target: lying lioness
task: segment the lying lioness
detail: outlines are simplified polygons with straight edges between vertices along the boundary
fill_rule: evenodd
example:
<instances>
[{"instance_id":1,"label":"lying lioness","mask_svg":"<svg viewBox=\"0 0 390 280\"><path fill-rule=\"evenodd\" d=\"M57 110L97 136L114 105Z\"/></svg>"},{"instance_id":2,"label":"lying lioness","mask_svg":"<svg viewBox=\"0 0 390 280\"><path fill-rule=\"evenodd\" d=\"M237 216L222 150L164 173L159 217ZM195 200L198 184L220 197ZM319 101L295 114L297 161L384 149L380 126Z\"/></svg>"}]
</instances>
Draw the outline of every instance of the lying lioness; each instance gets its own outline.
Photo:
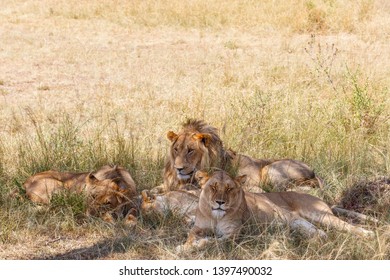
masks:
<instances>
[{"instance_id":1,"label":"lying lioness","mask_svg":"<svg viewBox=\"0 0 390 280\"><path fill-rule=\"evenodd\" d=\"M27 197L37 203L48 204L54 193L65 190L78 193L86 193L88 200L88 214L97 215L103 215L104 219L111 222L113 221L113 216L120 217L129 214L126 219L130 222L134 220L137 209L136 197L137 193L135 184L131 176L128 171L121 167L116 166L112 167L108 166L104 166L95 172L75 173L68 172L46 171L36 174L28 178L24 184Z\"/></svg>"},{"instance_id":2,"label":"lying lioness","mask_svg":"<svg viewBox=\"0 0 390 280\"><path fill-rule=\"evenodd\" d=\"M142 196L142 201L140 207L141 213L146 214L154 212L160 215L165 215L169 211L175 212L184 217L187 223L189 224L193 223L195 219L195 215L198 203L198 196L195 195L187 191L171 191L163 194L155 195L145 190L141 192Z\"/></svg>"},{"instance_id":3,"label":"lying lioness","mask_svg":"<svg viewBox=\"0 0 390 280\"><path fill-rule=\"evenodd\" d=\"M264 224L268 224L276 220L288 225L292 230L297 230L310 237L317 236L326 237L326 233L311 223L316 223L325 227L329 227L363 236L372 236L373 232L347 223L333 215L331 210L325 202L313 196L306 194L294 192L258 193L244 192L241 186L245 183L246 176L240 176L233 179L224 171L220 171L214 172L210 177L206 172L198 171L196 174L202 188L197 209L194 227L190 231L187 241L183 246L177 249L184 250L194 247L203 247L207 242L207 234L214 233L219 239L224 239L231 238L238 235L243 224L247 222L255 223L259 225Z\"/></svg>"},{"instance_id":4,"label":"lying lioness","mask_svg":"<svg viewBox=\"0 0 390 280\"><path fill-rule=\"evenodd\" d=\"M274 160L270 159L256 159L242 154L238 154L231 150L226 150L233 163L238 169L238 174L247 176L245 184L248 190L255 191L260 184L261 186L270 185L276 191L284 191L290 188L295 188L298 190L304 190L308 188L317 187L323 188L324 184L322 179L316 175L314 171L306 164L304 162L292 159L278 159Z\"/></svg>"}]
</instances>

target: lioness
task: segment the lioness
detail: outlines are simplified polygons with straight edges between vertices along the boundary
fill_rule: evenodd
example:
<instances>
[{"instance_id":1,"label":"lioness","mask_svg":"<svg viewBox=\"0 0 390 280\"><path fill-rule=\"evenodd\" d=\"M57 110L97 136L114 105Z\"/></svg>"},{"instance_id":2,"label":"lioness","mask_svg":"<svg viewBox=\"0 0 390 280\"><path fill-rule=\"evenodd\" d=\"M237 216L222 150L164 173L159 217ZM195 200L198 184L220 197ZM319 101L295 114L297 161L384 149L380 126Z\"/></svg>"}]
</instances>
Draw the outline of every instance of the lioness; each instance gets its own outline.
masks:
<instances>
[{"instance_id":1,"label":"lioness","mask_svg":"<svg viewBox=\"0 0 390 280\"><path fill-rule=\"evenodd\" d=\"M233 163L238 165L238 175L247 175L247 185L253 188L260 185L271 185L275 191L284 191L291 186L292 187L297 187L303 189L310 187L323 187L323 182L308 165L300 161L291 159L278 159L274 160L270 159L255 159L245 155L238 154L231 150L227 151Z\"/></svg>"},{"instance_id":2,"label":"lioness","mask_svg":"<svg viewBox=\"0 0 390 280\"><path fill-rule=\"evenodd\" d=\"M28 198L37 203L48 204L53 194L62 190L67 190L78 193L84 192L88 198L88 214L97 215L103 214L104 219L111 222L113 221L113 215L118 217L129 214L126 219L130 222L134 221L137 208L136 197L137 193L135 184L131 176L128 171L121 167L117 166L112 167L108 166L104 166L95 172L73 173L69 172L45 171L29 177L23 185L25 189Z\"/></svg>"},{"instance_id":3,"label":"lioness","mask_svg":"<svg viewBox=\"0 0 390 280\"><path fill-rule=\"evenodd\" d=\"M251 158L247 156L237 154L230 150L225 150L216 128L208 125L203 121L189 119L183 126L179 134L172 131L167 132L167 137L171 142L171 144L164 170L164 184L158 187L164 191L180 189L184 186L190 184L197 184L194 175L196 171L216 167L225 170L231 168L238 168L238 175L247 175L248 179L247 182L248 188L254 188L264 184L271 184L278 190L285 190L292 183L304 184L312 186L322 186L321 180L315 174L305 163L295 160L288 159L272 160L259 160Z\"/></svg>"},{"instance_id":4,"label":"lioness","mask_svg":"<svg viewBox=\"0 0 390 280\"><path fill-rule=\"evenodd\" d=\"M326 233L311 223L317 223L323 226L364 236L368 236L373 235L373 232L347 223L333 215L331 210L325 202L313 196L306 194L294 192L262 193L257 193L245 192L241 186L246 181L245 175L237 177L233 179L224 171L216 171L210 177L206 172L198 171L196 174L202 187L202 191L200 195L194 226L189 233L188 239L183 246L177 249L186 250L194 247L203 247L207 242L207 234L214 233L220 239L231 238L238 235L243 224L247 222L256 223L256 225L268 224L274 221L278 221L288 225L292 229L297 230L310 237L315 236L326 237Z\"/></svg>"},{"instance_id":5,"label":"lioness","mask_svg":"<svg viewBox=\"0 0 390 280\"><path fill-rule=\"evenodd\" d=\"M158 195L151 194L151 193L145 190L141 192L142 196L142 200L140 208L141 213L146 214L153 212L157 213L160 215L165 215L168 211L172 211L184 217L187 223L189 224L193 223L195 219L195 215L198 203L198 196L186 191L170 191L166 193Z\"/></svg>"}]
</instances>

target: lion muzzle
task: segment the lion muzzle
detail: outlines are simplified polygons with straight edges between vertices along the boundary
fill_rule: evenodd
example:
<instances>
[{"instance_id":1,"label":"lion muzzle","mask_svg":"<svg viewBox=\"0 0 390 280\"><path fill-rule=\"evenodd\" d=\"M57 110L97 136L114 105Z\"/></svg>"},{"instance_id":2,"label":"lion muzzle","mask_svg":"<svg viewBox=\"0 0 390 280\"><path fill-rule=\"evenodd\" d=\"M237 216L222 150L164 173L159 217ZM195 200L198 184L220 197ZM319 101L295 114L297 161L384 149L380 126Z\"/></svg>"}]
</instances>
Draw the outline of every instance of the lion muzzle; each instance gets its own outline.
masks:
<instances>
[{"instance_id":1,"label":"lion muzzle","mask_svg":"<svg viewBox=\"0 0 390 280\"><path fill-rule=\"evenodd\" d=\"M214 202L217 204L217 207L211 207L212 212L212 216L217 219L219 219L223 217L226 213L226 209L224 209L225 207L226 206L224 201L218 200Z\"/></svg>"},{"instance_id":2,"label":"lion muzzle","mask_svg":"<svg viewBox=\"0 0 390 280\"><path fill-rule=\"evenodd\" d=\"M190 179L193 174L194 174L195 170L193 170L187 173L185 173L184 168L176 168L176 171L178 179L182 180L186 180Z\"/></svg>"}]
</instances>

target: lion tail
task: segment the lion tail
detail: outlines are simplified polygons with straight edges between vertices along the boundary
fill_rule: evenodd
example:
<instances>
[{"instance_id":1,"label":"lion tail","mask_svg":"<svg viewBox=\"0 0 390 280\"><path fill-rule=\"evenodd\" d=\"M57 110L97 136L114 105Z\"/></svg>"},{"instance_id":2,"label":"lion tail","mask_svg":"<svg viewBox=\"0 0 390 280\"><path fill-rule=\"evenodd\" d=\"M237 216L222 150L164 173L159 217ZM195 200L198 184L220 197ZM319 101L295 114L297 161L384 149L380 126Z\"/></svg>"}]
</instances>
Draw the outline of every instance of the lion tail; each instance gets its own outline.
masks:
<instances>
[{"instance_id":1,"label":"lion tail","mask_svg":"<svg viewBox=\"0 0 390 280\"><path fill-rule=\"evenodd\" d=\"M376 224L380 224L380 221L374 217L368 216L364 214L349 210L334 205L331 207L332 213L338 216L344 216L352 218L357 219L362 222L372 222Z\"/></svg>"}]
</instances>

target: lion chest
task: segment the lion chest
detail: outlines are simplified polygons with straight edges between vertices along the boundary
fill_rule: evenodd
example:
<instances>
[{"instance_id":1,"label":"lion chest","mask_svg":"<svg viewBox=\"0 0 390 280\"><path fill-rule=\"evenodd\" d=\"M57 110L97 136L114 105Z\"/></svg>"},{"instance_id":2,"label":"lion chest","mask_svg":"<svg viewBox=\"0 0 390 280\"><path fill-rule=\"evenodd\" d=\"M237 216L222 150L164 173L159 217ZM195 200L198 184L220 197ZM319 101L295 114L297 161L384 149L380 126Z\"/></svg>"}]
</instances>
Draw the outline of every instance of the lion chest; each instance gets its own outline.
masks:
<instances>
[{"instance_id":1,"label":"lion chest","mask_svg":"<svg viewBox=\"0 0 390 280\"><path fill-rule=\"evenodd\" d=\"M198 210L196 215L195 224L196 227L201 229L207 234L205 235L214 234L218 238L228 238L236 234L240 231L242 224L242 220L241 218L225 216L219 219L213 218L211 217L211 213L207 213L210 215L204 215L204 212Z\"/></svg>"},{"instance_id":2,"label":"lion chest","mask_svg":"<svg viewBox=\"0 0 390 280\"><path fill-rule=\"evenodd\" d=\"M223 219L215 221L214 228L214 232L217 238L227 238L238 233L239 232L242 225L242 224L241 220L234 220Z\"/></svg>"}]
</instances>

